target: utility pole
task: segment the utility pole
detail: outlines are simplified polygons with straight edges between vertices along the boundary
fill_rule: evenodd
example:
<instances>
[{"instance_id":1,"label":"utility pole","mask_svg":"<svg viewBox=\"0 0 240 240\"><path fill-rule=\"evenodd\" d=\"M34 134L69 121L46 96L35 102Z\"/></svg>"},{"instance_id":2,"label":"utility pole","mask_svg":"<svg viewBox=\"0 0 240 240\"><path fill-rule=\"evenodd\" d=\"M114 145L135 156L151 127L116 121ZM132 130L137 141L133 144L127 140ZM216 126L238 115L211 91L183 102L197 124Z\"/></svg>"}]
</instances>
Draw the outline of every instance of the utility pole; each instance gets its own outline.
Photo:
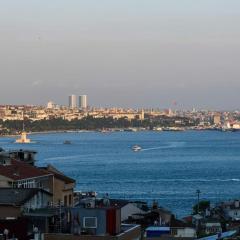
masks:
<instances>
[{"instance_id":1,"label":"utility pole","mask_svg":"<svg viewBox=\"0 0 240 240\"><path fill-rule=\"evenodd\" d=\"M63 202L61 201L60 200L60 204L59 208L60 212L60 217L59 215L60 220L59 227L60 233L62 233L62 206Z\"/></svg>"},{"instance_id":2,"label":"utility pole","mask_svg":"<svg viewBox=\"0 0 240 240\"><path fill-rule=\"evenodd\" d=\"M197 212L199 215L199 207L200 195L201 191L198 189L197 191L196 189L197 199L198 202L197 203Z\"/></svg>"},{"instance_id":3,"label":"utility pole","mask_svg":"<svg viewBox=\"0 0 240 240\"><path fill-rule=\"evenodd\" d=\"M200 195L201 191L198 189L196 190L197 198L197 214L199 214L199 205ZM198 219L196 223L197 236L199 236L201 224L200 226L200 220Z\"/></svg>"}]
</instances>

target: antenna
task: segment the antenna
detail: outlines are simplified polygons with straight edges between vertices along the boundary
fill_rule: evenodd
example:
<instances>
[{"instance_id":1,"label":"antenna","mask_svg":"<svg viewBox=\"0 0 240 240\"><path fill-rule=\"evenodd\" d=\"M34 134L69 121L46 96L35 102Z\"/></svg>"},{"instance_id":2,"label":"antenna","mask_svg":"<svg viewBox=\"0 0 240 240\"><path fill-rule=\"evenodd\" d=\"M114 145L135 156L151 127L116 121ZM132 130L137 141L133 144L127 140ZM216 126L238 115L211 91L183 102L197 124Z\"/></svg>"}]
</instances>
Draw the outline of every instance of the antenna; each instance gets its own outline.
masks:
<instances>
[{"instance_id":1,"label":"antenna","mask_svg":"<svg viewBox=\"0 0 240 240\"><path fill-rule=\"evenodd\" d=\"M199 203L200 197L200 193L202 192L198 189L197 188L196 192L198 200L197 205L197 214L199 214L199 207L200 201Z\"/></svg>"}]
</instances>

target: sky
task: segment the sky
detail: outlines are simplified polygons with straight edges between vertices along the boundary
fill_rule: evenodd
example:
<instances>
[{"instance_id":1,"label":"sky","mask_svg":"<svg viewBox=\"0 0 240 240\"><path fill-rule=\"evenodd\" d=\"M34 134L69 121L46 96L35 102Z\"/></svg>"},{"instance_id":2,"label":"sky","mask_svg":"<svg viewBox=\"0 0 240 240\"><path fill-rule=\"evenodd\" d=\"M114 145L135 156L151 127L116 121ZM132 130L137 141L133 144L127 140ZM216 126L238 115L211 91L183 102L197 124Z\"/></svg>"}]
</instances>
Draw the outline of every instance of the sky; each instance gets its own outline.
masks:
<instances>
[{"instance_id":1,"label":"sky","mask_svg":"<svg viewBox=\"0 0 240 240\"><path fill-rule=\"evenodd\" d=\"M231 110L240 109L240 26L240 0L234 0L58 0L0 0L0 104L46 104L49 99L59 104L67 104L68 95L74 94L79 95L88 94L89 105L98 107L102 106L133 107L186 108L227 109Z\"/></svg>"}]
</instances>

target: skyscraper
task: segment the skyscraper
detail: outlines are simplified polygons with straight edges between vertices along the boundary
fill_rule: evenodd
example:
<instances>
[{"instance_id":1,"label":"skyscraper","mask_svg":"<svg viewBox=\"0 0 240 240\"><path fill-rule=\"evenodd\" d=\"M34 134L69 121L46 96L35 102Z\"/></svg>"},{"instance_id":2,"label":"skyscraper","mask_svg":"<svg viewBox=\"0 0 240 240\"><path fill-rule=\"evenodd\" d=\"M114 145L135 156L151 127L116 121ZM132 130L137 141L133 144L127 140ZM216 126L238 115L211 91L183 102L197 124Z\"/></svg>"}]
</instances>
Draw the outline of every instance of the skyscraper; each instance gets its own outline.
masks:
<instances>
[{"instance_id":1,"label":"skyscraper","mask_svg":"<svg viewBox=\"0 0 240 240\"><path fill-rule=\"evenodd\" d=\"M76 95L73 95L69 96L69 108L73 109L76 108L77 108L77 99Z\"/></svg>"},{"instance_id":2,"label":"skyscraper","mask_svg":"<svg viewBox=\"0 0 240 240\"><path fill-rule=\"evenodd\" d=\"M79 97L79 108L84 109L88 108L87 107L87 95L82 95L80 96Z\"/></svg>"}]
</instances>

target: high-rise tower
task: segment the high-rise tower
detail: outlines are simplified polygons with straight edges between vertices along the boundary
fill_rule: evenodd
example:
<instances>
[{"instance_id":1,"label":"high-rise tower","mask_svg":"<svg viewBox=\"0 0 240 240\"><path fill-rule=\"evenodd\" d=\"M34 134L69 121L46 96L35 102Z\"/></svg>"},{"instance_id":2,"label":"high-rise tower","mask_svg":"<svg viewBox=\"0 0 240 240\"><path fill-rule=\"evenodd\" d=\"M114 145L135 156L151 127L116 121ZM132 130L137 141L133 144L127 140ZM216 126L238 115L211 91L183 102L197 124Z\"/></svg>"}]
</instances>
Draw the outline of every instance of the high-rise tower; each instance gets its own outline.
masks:
<instances>
[{"instance_id":1,"label":"high-rise tower","mask_svg":"<svg viewBox=\"0 0 240 240\"><path fill-rule=\"evenodd\" d=\"M79 108L82 109L86 109L87 107L87 95L82 95L80 96L79 97Z\"/></svg>"},{"instance_id":2,"label":"high-rise tower","mask_svg":"<svg viewBox=\"0 0 240 240\"><path fill-rule=\"evenodd\" d=\"M73 95L69 96L69 108L73 109L76 108L77 108L77 99L76 95Z\"/></svg>"}]
</instances>

